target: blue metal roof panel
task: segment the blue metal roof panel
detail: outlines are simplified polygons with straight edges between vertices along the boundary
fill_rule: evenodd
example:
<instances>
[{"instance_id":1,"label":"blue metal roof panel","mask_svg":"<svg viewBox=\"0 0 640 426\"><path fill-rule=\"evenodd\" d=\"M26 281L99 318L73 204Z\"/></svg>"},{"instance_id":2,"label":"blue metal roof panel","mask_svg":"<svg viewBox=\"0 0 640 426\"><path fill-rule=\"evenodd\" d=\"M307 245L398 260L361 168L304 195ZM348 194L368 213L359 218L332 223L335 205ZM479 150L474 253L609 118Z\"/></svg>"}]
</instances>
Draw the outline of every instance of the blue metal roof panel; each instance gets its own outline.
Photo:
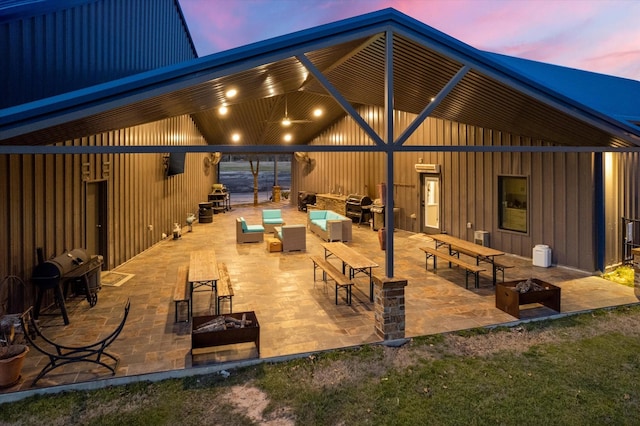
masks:
<instances>
[{"instance_id":1,"label":"blue metal roof panel","mask_svg":"<svg viewBox=\"0 0 640 426\"><path fill-rule=\"evenodd\" d=\"M11 129L11 137L17 137L34 129L64 124L90 116L93 121L102 111L114 117L114 110L122 118L136 118L137 111L125 111L134 104L151 101L160 97L185 92L195 85L202 85L213 80L302 54L391 30L403 36L416 40L432 49L476 70L504 87L524 93L536 100L599 129L627 141L640 141L640 129L599 110L594 111L575 98L553 89L544 81L536 79L494 55L480 51L391 8L379 11L317 27L207 56L172 66L143 73L83 90L25 105L0 111L0 140L6 129ZM154 110L149 102L148 109L150 116L156 119L165 118L166 111L161 108ZM200 107L193 105L188 113L198 112Z\"/></svg>"},{"instance_id":2,"label":"blue metal roof panel","mask_svg":"<svg viewBox=\"0 0 640 426\"><path fill-rule=\"evenodd\" d=\"M640 121L640 81L607 75L525 59L493 53L485 52L491 58L506 65L521 74L551 89L604 114L632 121Z\"/></svg>"}]
</instances>

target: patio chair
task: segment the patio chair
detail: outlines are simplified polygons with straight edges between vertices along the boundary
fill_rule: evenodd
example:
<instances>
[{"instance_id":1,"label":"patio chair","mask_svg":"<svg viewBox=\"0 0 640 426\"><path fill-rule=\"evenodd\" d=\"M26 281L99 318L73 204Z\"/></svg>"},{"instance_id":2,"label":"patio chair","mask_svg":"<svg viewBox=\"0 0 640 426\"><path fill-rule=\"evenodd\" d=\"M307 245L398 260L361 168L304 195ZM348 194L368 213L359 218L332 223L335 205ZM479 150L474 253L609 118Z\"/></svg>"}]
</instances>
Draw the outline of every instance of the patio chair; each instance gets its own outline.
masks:
<instances>
[{"instance_id":1,"label":"patio chair","mask_svg":"<svg viewBox=\"0 0 640 426\"><path fill-rule=\"evenodd\" d=\"M301 250L302 251L306 250L306 226L301 224L299 225L286 225L281 227L279 232L277 235L278 239L282 242L282 251L284 252Z\"/></svg>"},{"instance_id":2,"label":"patio chair","mask_svg":"<svg viewBox=\"0 0 640 426\"><path fill-rule=\"evenodd\" d=\"M32 383L33 387L44 376L56 368L69 364L77 362L87 362L97 364L106 368L115 376L119 363L119 358L115 355L106 352L106 350L116 339L122 331L128 316L130 309L130 300L127 300L124 310L124 314L118 326L106 337L92 344L84 346L67 346L59 344L46 337L42 332L36 321L31 313L32 309L31 307L22 315L20 320L22 325L25 337L32 347L48 357L49 361L42 369ZM116 363L112 366L103 361L103 356L110 359ZM38 344L34 341L39 336L44 342L44 344Z\"/></svg>"},{"instance_id":3,"label":"patio chair","mask_svg":"<svg viewBox=\"0 0 640 426\"><path fill-rule=\"evenodd\" d=\"M236 237L237 243L263 242L264 237L264 227L261 225L248 225L243 217L236 218Z\"/></svg>"},{"instance_id":4,"label":"patio chair","mask_svg":"<svg viewBox=\"0 0 640 426\"><path fill-rule=\"evenodd\" d=\"M280 209L262 209L262 225L266 233L275 233L275 227L286 225L282 217Z\"/></svg>"}]
</instances>

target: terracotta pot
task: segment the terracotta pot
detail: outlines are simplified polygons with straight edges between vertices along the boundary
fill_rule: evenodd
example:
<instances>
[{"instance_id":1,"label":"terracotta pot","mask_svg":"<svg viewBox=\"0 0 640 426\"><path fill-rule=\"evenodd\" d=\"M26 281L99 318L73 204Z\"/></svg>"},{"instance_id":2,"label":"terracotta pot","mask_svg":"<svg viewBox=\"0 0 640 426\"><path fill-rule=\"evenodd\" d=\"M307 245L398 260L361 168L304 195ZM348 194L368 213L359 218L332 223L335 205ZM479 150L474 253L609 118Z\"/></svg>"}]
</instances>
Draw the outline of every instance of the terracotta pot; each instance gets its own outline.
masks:
<instances>
[{"instance_id":1,"label":"terracotta pot","mask_svg":"<svg viewBox=\"0 0 640 426\"><path fill-rule=\"evenodd\" d=\"M29 351L29 347L25 345L25 350L20 354L8 359L0 359L0 388L12 386L19 381L22 368L26 356Z\"/></svg>"}]
</instances>

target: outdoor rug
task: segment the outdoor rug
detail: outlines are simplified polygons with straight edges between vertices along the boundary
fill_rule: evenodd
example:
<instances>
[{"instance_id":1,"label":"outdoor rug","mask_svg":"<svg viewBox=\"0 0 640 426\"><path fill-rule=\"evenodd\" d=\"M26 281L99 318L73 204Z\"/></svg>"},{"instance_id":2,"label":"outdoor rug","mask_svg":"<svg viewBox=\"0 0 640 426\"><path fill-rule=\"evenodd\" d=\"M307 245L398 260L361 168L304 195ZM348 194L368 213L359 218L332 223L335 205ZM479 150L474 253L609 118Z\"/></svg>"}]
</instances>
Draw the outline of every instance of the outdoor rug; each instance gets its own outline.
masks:
<instances>
[{"instance_id":1,"label":"outdoor rug","mask_svg":"<svg viewBox=\"0 0 640 426\"><path fill-rule=\"evenodd\" d=\"M101 271L101 285L105 286L109 286L118 287L122 285L129 280L135 276L135 274L129 274L111 271Z\"/></svg>"}]
</instances>

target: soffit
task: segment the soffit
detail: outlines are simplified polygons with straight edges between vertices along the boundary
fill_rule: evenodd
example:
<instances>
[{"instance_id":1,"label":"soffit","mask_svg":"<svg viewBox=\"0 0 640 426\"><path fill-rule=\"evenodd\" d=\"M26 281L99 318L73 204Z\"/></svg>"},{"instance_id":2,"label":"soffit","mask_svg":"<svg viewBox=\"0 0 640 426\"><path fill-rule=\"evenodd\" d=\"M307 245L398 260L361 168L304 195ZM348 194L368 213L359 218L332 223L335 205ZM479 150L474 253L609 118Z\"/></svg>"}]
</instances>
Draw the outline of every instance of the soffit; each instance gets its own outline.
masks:
<instances>
[{"instance_id":1,"label":"soffit","mask_svg":"<svg viewBox=\"0 0 640 426\"><path fill-rule=\"evenodd\" d=\"M288 57L286 53L277 60L246 69L236 66L227 74L214 69L198 69L182 77L195 83L155 96L147 96L121 104L114 102L114 107L106 111L82 116L62 123L2 139L1 144L28 145L47 144L187 114L191 116L209 145L229 145L231 132L241 133L243 145L283 145L282 134L286 130L294 134L293 144L305 144L347 114L337 101L332 98L295 57L300 51L293 49ZM543 140L549 143L580 146L630 146L629 140L615 135L582 118L574 105L568 105L518 76L501 73L499 67L477 60L483 53L473 50L474 56L457 55L453 60L446 47L426 37L427 42L396 31L393 44L394 105L397 110L419 114L465 64L471 69L432 112L431 116ZM308 50L305 54L345 99L353 106L363 105L384 106L385 92L385 33L379 29L341 43L323 43L322 47ZM283 129L278 122L284 114L285 102L290 118L309 121L295 124L289 129ZM312 118L311 111L320 106L325 112L321 119ZM225 118L218 115L218 106L228 104L229 113ZM238 89L238 95L232 99L224 98L228 88Z\"/></svg>"}]
</instances>

